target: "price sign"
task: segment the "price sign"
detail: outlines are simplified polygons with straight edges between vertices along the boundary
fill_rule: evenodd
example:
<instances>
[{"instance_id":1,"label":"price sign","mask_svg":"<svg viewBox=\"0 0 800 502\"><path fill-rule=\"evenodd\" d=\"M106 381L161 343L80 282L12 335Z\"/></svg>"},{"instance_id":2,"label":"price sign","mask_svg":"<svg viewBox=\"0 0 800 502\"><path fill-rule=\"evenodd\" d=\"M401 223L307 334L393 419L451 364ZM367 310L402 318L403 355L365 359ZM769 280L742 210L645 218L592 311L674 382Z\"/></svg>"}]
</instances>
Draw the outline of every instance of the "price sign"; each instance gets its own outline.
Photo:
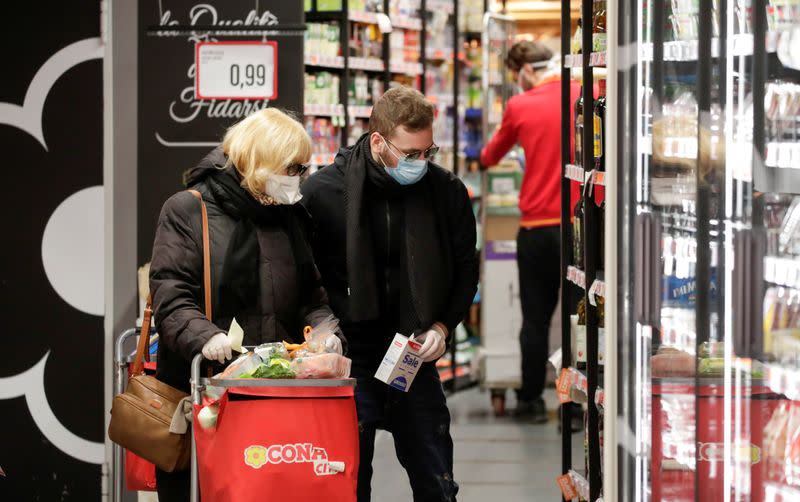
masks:
<instances>
[{"instance_id":1,"label":"price sign","mask_svg":"<svg viewBox=\"0 0 800 502\"><path fill-rule=\"evenodd\" d=\"M201 42L196 44L196 60L195 91L198 99L234 99L271 100L277 98L277 42L231 41L221 42Z\"/></svg>"}]
</instances>

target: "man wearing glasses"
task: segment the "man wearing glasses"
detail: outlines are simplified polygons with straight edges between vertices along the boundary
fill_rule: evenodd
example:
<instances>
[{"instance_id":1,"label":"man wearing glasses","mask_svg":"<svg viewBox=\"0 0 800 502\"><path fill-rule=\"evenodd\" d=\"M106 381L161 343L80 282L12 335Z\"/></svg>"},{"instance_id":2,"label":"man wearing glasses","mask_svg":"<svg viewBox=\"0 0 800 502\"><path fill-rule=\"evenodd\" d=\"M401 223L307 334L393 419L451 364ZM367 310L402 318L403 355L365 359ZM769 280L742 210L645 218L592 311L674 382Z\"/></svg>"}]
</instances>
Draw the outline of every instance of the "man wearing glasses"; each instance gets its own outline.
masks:
<instances>
[{"instance_id":1,"label":"man wearing glasses","mask_svg":"<svg viewBox=\"0 0 800 502\"><path fill-rule=\"evenodd\" d=\"M433 141L433 108L419 91L403 87L389 90L374 104L370 119L370 129L352 147L341 149L333 163L309 178L302 188L302 202L314 218L315 233L311 245L335 314L341 319L353 362L352 375L357 379L356 396L360 430L359 502L370 501L374 441L377 428L388 430L393 434L398 459L408 473L415 501L454 501L458 486L453 479L453 444L449 431L450 417L435 363L444 353L452 333L465 316L476 292L478 273L475 220L467 190L457 177L432 162L438 148ZM411 335L423 346L419 353L424 362L408 392L398 391L373 378L395 334Z\"/></svg>"}]
</instances>

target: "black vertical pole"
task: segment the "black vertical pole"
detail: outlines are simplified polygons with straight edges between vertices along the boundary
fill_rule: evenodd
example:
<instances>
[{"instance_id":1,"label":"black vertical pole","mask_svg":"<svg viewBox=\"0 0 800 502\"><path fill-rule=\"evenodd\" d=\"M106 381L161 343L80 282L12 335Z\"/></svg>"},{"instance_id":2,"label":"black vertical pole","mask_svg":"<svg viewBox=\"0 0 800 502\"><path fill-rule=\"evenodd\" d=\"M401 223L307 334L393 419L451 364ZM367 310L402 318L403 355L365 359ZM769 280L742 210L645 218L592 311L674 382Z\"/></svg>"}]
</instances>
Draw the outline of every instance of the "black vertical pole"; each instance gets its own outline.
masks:
<instances>
[{"instance_id":1,"label":"black vertical pole","mask_svg":"<svg viewBox=\"0 0 800 502\"><path fill-rule=\"evenodd\" d=\"M700 0L699 11L698 68L696 92L698 107L698 150L696 166L696 198L695 202L697 226L696 231L697 258L696 269L696 354L700 353L701 344L709 340L710 328L710 273L711 269L710 236L710 199L712 195L706 174L709 170L710 156L705 156L701 153L710 148L710 139L711 71L713 62L711 56L712 28L712 0ZM700 461L699 448L695 448L695 501L700 501L699 496L701 483L698 466ZM700 381L696 373L695 380L695 435L701 426L699 414L700 409L698 393Z\"/></svg>"},{"instance_id":2,"label":"black vertical pole","mask_svg":"<svg viewBox=\"0 0 800 502\"><path fill-rule=\"evenodd\" d=\"M454 7L453 12L453 53L452 57L453 71L453 105L452 109L453 115L453 172L458 176L459 166L459 155L460 151L459 138L460 133L459 128L459 104L460 84L461 64L459 58L460 49L459 45L460 37L459 28L460 30L459 19L459 0L453 0Z\"/></svg>"},{"instance_id":3,"label":"black vertical pole","mask_svg":"<svg viewBox=\"0 0 800 502\"><path fill-rule=\"evenodd\" d=\"M348 2L343 1L339 20L340 30L340 45L342 53L344 66L340 83L340 101L344 106L344 126L341 132L341 146L346 147L349 140L350 120L348 96L349 83L351 77L349 63L349 34L350 30Z\"/></svg>"},{"instance_id":4,"label":"black vertical pole","mask_svg":"<svg viewBox=\"0 0 800 502\"><path fill-rule=\"evenodd\" d=\"M562 341L562 367L567 368L573 364L571 357L570 314L573 308L571 300L571 287L566 278L571 252L572 235L570 221L572 211L570 197L571 192L570 181L566 176L566 164L571 163L571 153L570 149L572 105L570 90L571 70L565 67L565 58L569 54L571 25L570 12L570 0L561 0L561 48L562 60L561 83L561 227L561 319ZM568 472L572 465L572 442L570 406L561 406L562 462L562 473Z\"/></svg>"},{"instance_id":5,"label":"black vertical pole","mask_svg":"<svg viewBox=\"0 0 800 502\"><path fill-rule=\"evenodd\" d=\"M383 43L382 50L383 48L382 58L385 66L384 73L384 80L385 90L389 90L389 85L392 79L390 63L391 55L390 38L391 34L383 34ZM390 7L390 0L384 0L384 13L388 16Z\"/></svg>"},{"instance_id":6,"label":"black vertical pole","mask_svg":"<svg viewBox=\"0 0 800 502\"><path fill-rule=\"evenodd\" d=\"M661 115L661 107L664 97L664 40L665 8L665 0L652 0L652 3L648 2L648 5L652 7L649 14L652 20L652 28L653 60L650 66L652 78L653 106L653 120L655 120Z\"/></svg>"},{"instance_id":7,"label":"black vertical pole","mask_svg":"<svg viewBox=\"0 0 800 502\"><path fill-rule=\"evenodd\" d=\"M753 0L754 32L754 54L752 58L752 72L753 112L753 174L755 179L759 178L757 170L763 169L761 165L765 154L765 110L763 105L765 97L765 90L767 74L766 33L767 29L766 8L766 0ZM752 223L754 228L763 228L763 198L753 196L753 204Z\"/></svg>"},{"instance_id":8,"label":"black vertical pole","mask_svg":"<svg viewBox=\"0 0 800 502\"><path fill-rule=\"evenodd\" d=\"M428 60L427 55L427 9L426 0L421 0L421 8L420 13L421 17L422 29L420 33L420 50L421 54L420 59L422 66L422 72L420 84L420 92L425 95L426 91L426 73Z\"/></svg>"},{"instance_id":9,"label":"black vertical pole","mask_svg":"<svg viewBox=\"0 0 800 502\"><path fill-rule=\"evenodd\" d=\"M586 312L587 363L588 402L593 403L598 383L598 311L590 304L588 291L597 276L598 235L599 211L591 199L584 203L585 218L584 233L584 258L586 282L585 298ZM584 129L583 144L583 157L584 171L589 172L594 168L593 93L593 70L590 64L592 41L592 30L587 27L582 33L583 101ZM588 469L590 489L590 500L594 501L601 495L601 463L599 441L599 410L592 404L588 408ZM582 0L582 20L591 20L593 8L592 0Z\"/></svg>"}]
</instances>

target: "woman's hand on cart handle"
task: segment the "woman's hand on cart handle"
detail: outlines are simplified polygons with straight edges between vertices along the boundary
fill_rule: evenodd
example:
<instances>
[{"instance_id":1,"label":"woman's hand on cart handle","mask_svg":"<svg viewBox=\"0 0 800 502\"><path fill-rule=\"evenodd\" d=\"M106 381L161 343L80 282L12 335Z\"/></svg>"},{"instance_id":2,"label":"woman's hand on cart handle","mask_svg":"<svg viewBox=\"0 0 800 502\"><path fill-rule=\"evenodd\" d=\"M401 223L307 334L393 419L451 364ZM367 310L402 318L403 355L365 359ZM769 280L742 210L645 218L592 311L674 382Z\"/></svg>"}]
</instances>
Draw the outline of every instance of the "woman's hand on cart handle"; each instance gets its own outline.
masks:
<instances>
[{"instance_id":1,"label":"woman's hand on cart handle","mask_svg":"<svg viewBox=\"0 0 800 502\"><path fill-rule=\"evenodd\" d=\"M232 359L232 354L231 341L227 334L221 332L211 337L202 348L202 353L205 358L211 360L215 360L223 364L227 359Z\"/></svg>"}]
</instances>

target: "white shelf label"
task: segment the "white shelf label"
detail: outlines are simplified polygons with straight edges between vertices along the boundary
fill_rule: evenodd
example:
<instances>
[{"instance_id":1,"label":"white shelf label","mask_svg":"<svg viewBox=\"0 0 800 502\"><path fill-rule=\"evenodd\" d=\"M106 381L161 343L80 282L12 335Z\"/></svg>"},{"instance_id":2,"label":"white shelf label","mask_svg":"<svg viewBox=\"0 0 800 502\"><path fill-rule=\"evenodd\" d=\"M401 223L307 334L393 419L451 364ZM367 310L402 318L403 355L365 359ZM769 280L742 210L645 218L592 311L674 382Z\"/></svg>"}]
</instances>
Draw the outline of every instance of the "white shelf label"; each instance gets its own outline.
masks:
<instances>
[{"instance_id":1,"label":"white shelf label","mask_svg":"<svg viewBox=\"0 0 800 502\"><path fill-rule=\"evenodd\" d=\"M195 91L198 99L247 99L262 100L275 99L277 95L277 42L235 41L226 41L222 42L201 42L196 44L196 60Z\"/></svg>"}]
</instances>

